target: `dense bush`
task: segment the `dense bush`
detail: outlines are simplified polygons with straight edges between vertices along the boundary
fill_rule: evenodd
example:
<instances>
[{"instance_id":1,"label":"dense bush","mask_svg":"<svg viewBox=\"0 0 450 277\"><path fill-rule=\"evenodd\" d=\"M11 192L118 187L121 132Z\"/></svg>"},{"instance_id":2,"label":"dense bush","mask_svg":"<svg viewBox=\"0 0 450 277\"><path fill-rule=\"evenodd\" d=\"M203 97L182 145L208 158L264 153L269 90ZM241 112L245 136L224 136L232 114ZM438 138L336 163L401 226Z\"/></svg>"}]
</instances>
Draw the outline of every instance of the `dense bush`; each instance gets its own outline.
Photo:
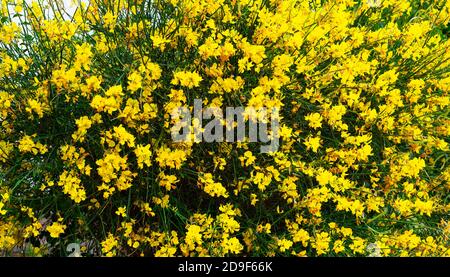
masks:
<instances>
[{"instance_id":1,"label":"dense bush","mask_svg":"<svg viewBox=\"0 0 450 277\"><path fill-rule=\"evenodd\" d=\"M4 255L67 255L68 244L79 243L81 255L160 256L289 256L379 256L449 255L450 123L450 42L449 37L450 1L346 0L239 0L93 1L75 4L70 11L60 2L2 0L0 38L0 247ZM280 148L274 153L259 153L260 143L174 143L169 130L173 124L169 113L175 107L192 105L195 98L203 99L203 106L280 108Z\"/></svg>"}]
</instances>

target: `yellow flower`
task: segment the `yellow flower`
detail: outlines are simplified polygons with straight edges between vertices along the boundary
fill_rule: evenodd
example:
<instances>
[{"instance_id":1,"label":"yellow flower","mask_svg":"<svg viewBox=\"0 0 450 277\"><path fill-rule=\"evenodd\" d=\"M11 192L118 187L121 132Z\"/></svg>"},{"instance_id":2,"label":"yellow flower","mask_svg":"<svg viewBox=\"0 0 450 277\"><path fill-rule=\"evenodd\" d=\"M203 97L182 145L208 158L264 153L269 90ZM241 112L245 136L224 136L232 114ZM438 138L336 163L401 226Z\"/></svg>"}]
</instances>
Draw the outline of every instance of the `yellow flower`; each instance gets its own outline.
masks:
<instances>
[{"instance_id":1,"label":"yellow flower","mask_svg":"<svg viewBox=\"0 0 450 277\"><path fill-rule=\"evenodd\" d=\"M221 245L223 248L223 253L226 254L230 252L234 254L238 254L243 250L243 246L236 237L231 237L233 238L224 238L221 244Z\"/></svg>"},{"instance_id":2,"label":"yellow flower","mask_svg":"<svg viewBox=\"0 0 450 277\"><path fill-rule=\"evenodd\" d=\"M214 197L215 196L219 197L220 196L226 198L229 196L228 193L221 183L217 182L214 181L211 173L207 173L200 175L198 181L201 186L203 186L203 190L210 195Z\"/></svg>"},{"instance_id":3,"label":"yellow flower","mask_svg":"<svg viewBox=\"0 0 450 277\"><path fill-rule=\"evenodd\" d=\"M319 182L319 185L324 186L327 184L331 183L331 182L334 178L333 174L327 170L320 170L316 177L317 182Z\"/></svg>"},{"instance_id":4,"label":"yellow flower","mask_svg":"<svg viewBox=\"0 0 450 277\"><path fill-rule=\"evenodd\" d=\"M326 254L329 250L329 246L331 238L327 232L322 232L317 234L316 235L316 236L312 245L316 250L318 255Z\"/></svg>"},{"instance_id":5,"label":"yellow flower","mask_svg":"<svg viewBox=\"0 0 450 277\"><path fill-rule=\"evenodd\" d=\"M175 188L175 184L179 181L175 175L165 175L162 171L159 175L160 181L160 186L164 187L166 190L170 190Z\"/></svg>"},{"instance_id":6,"label":"yellow flower","mask_svg":"<svg viewBox=\"0 0 450 277\"><path fill-rule=\"evenodd\" d=\"M107 11L103 16L104 26L110 30L108 31L112 32L114 29L116 23L117 17L116 15L113 15L111 11Z\"/></svg>"},{"instance_id":7,"label":"yellow flower","mask_svg":"<svg viewBox=\"0 0 450 277\"><path fill-rule=\"evenodd\" d=\"M185 241L191 251L195 249L196 245L200 245L202 244L202 240L201 227L197 225L190 225L188 228L185 239Z\"/></svg>"},{"instance_id":8,"label":"yellow flower","mask_svg":"<svg viewBox=\"0 0 450 277\"><path fill-rule=\"evenodd\" d=\"M59 178L58 185L59 186L63 187L63 193L69 195L70 198L76 203L80 203L80 202L85 200L86 198L86 192L84 188L81 184L81 181L74 171L63 171Z\"/></svg>"},{"instance_id":9,"label":"yellow flower","mask_svg":"<svg viewBox=\"0 0 450 277\"><path fill-rule=\"evenodd\" d=\"M141 88L142 88L142 83L143 79L140 73L136 71L133 71L128 77L128 90L131 90L129 91L134 92Z\"/></svg>"},{"instance_id":10,"label":"yellow flower","mask_svg":"<svg viewBox=\"0 0 450 277\"><path fill-rule=\"evenodd\" d=\"M191 89L199 86L201 81L202 81L202 77L197 73L195 72L181 71L175 73L171 82L171 84L176 85L180 84L179 85L187 87Z\"/></svg>"},{"instance_id":11,"label":"yellow flower","mask_svg":"<svg viewBox=\"0 0 450 277\"><path fill-rule=\"evenodd\" d=\"M92 127L92 122L87 116L83 116L78 119L75 122L78 128L76 132L72 135L72 138L76 141L78 141L83 142L85 139L85 135L87 134L87 130Z\"/></svg>"},{"instance_id":12,"label":"yellow flower","mask_svg":"<svg viewBox=\"0 0 450 277\"><path fill-rule=\"evenodd\" d=\"M355 254L364 254L366 250L365 241L365 240L359 237L355 237L357 238L353 238L353 242L349 245L349 247L353 252Z\"/></svg>"},{"instance_id":13,"label":"yellow flower","mask_svg":"<svg viewBox=\"0 0 450 277\"><path fill-rule=\"evenodd\" d=\"M7 211L3 209L4 205L4 203L2 202L0 202L0 215L4 215L8 212Z\"/></svg>"},{"instance_id":14,"label":"yellow flower","mask_svg":"<svg viewBox=\"0 0 450 277\"><path fill-rule=\"evenodd\" d=\"M51 225L46 227L46 230L51 234L49 235L53 238L57 238L62 234L63 234L67 226L58 222L53 222Z\"/></svg>"},{"instance_id":15,"label":"yellow flower","mask_svg":"<svg viewBox=\"0 0 450 277\"><path fill-rule=\"evenodd\" d=\"M345 250L345 248L343 244L343 241L341 240L336 240L334 243L333 247L333 251L337 254Z\"/></svg>"},{"instance_id":16,"label":"yellow flower","mask_svg":"<svg viewBox=\"0 0 450 277\"><path fill-rule=\"evenodd\" d=\"M147 166L151 166L152 163L151 160L152 153L150 149L150 145L144 145L146 146L140 145L138 145L134 151L135 154L137 158L138 163L138 167L142 169L144 167L144 163Z\"/></svg>"},{"instance_id":17,"label":"yellow flower","mask_svg":"<svg viewBox=\"0 0 450 277\"><path fill-rule=\"evenodd\" d=\"M164 51L165 47L165 45L171 41L170 39L166 39L159 34L155 34L155 35L150 36L151 41L152 39L153 47L158 48L162 51Z\"/></svg>"},{"instance_id":18,"label":"yellow flower","mask_svg":"<svg viewBox=\"0 0 450 277\"><path fill-rule=\"evenodd\" d=\"M187 153L184 151L178 149L172 150L166 147L161 147L159 150L158 148L156 160L159 164L162 167L166 167L179 169L184 161L187 159Z\"/></svg>"},{"instance_id":19,"label":"yellow flower","mask_svg":"<svg viewBox=\"0 0 450 277\"><path fill-rule=\"evenodd\" d=\"M115 127L113 128L114 132L113 137L117 139L118 143L121 145L127 144L130 147L134 147L135 145L135 137L130 133L121 125L117 127Z\"/></svg>"},{"instance_id":20,"label":"yellow flower","mask_svg":"<svg viewBox=\"0 0 450 277\"><path fill-rule=\"evenodd\" d=\"M285 239L280 239L282 240L278 240L277 244L279 248L280 252L282 252L282 253L286 251L287 250L288 250L292 247L293 243L292 241Z\"/></svg>"},{"instance_id":21,"label":"yellow flower","mask_svg":"<svg viewBox=\"0 0 450 277\"><path fill-rule=\"evenodd\" d=\"M304 143L306 147L309 151L310 148L313 152L317 153L318 148L321 146L321 140L320 136L316 136L318 137L310 137L306 139Z\"/></svg>"},{"instance_id":22,"label":"yellow flower","mask_svg":"<svg viewBox=\"0 0 450 277\"><path fill-rule=\"evenodd\" d=\"M414 203L414 207L417 212L421 215L426 214L427 216L431 216L432 211L433 213L434 202L431 200L425 201L419 200L421 199L416 199L416 200Z\"/></svg>"},{"instance_id":23,"label":"yellow flower","mask_svg":"<svg viewBox=\"0 0 450 277\"><path fill-rule=\"evenodd\" d=\"M44 115L44 111L48 110L47 109L45 106L38 101L34 99L28 99L28 107L27 105L26 110L31 116L34 111L38 116L40 118L42 118Z\"/></svg>"},{"instance_id":24,"label":"yellow flower","mask_svg":"<svg viewBox=\"0 0 450 277\"><path fill-rule=\"evenodd\" d=\"M316 129L322 127L322 120L323 120L322 116L318 113L312 113L306 116L305 117L305 118L308 122L309 127Z\"/></svg>"},{"instance_id":25,"label":"yellow flower","mask_svg":"<svg viewBox=\"0 0 450 277\"><path fill-rule=\"evenodd\" d=\"M30 152L34 154L34 155L39 154L37 153L43 154L47 153L48 150L46 146L41 144L40 142L35 143L32 138L36 136L37 135L30 136L27 135L23 136L19 142L19 146L18 147L20 151L26 153L26 152Z\"/></svg>"},{"instance_id":26,"label":"yellow flower","mask_svg":"<svg viewBox=\"0 0 450 277\"><path fill-rule=\"evenodd\" d=\"M89 70L90 69L91 59L93 55L92 50L91 52L91 47L88 43L84 43L81 45L77 45L75 46L76 50L76 58L74 66L75 71L85 70Z\"/></svg>"},{"instance_id":27,"label":"yellow flower","mask_svg":"<svg viewBox=\"0 0 450 277\"><path fill-rule=\"evenodd\" d=\"M122 217L126 217L126 208L124 205L123 207L119 207L115 213L120 216Z\"/></svg>"},{"instance_id":28,"label":"yellow flower","mask_svg":"<svg viewBox=\"0 0 450 277\"><path fill-rule=\"evenodd\" d=\"M239 157L239 161L240 160L242 165L244 166L248 166L252 164L253 164L256 159L256 157L254 157L251 151L246 151L243 157Z\"/></svg>"},{"instance_id":29,"label":"yellow flower","mask_svg":"<svg viewBox=\"0 0 450 277\"><path fill-rule=\"evenodd\" d=\"M114 237L110 232L105 240L101 242L102 249L103 255L104 253L107 257L111 257L116 255L116 248L118 247L118 243L119 243L118 239L115 237Z\"/></svg>"}]
</instances>

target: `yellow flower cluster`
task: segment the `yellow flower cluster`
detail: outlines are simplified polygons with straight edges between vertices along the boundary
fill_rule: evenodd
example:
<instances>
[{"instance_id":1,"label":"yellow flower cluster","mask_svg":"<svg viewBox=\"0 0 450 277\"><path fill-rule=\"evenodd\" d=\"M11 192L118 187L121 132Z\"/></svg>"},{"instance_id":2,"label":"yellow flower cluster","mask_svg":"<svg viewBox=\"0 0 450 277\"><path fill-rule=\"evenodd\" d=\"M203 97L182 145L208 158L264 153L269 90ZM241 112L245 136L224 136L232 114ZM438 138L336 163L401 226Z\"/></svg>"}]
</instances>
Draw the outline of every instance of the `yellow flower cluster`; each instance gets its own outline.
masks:
<instances>
[{"instance_id":1,"label":"yellow flower cluster","mask_svg":"<svg viewBox=\"0 0 450 277\"><path fill-rule=\"evenodd\" d=\"M215 0L121 1L109 6L103 1L91 0L88 5L76 2L71 9L60 1L38 0L28 1L2 0L0 10L0 213L0 251L12 251L15 245L24 245L44 234L50 246L81 240L97 241L100 245L83 247L81 255L128 256L450 256L450 207L450 1L393 0L375 1L332 0ZM201 99L203 107L244 107L244 124L267 122L268 138L279 140L279 148L269 153L261 153L263 127L258 129L259 142L252 142L248 133L238 142L177 142L172 139L171 128L183 115L175 109L183 107L195 114L194 99ZM58 249L41 244L32 251L36 255L62 255ZM184 127L191 131L207 129L195 115ZM233 131L238 123L219 120L225 131ZM264 109L280 111L274 119ZM276 118L279 128L270 124Z\"/></svg>"},{"instance_id":2,"label":"yellow flower cluster","mask_svg":"<svg viewBox=\"0 0 450 277\"><path fill-rule=\"evenodd\" d=\"M46 230L50 233L50 237L54 238L58 238L61 234L63 234L66 228L66 225L62 224L58 222L53 222L51 225L46 227Z\"/></svg>"},{"instance_id":3,"label":"yellow flower cluster","mask_svg":"<svg viewBox=\"0 0 450 277\"><path fill-rule=\"evenodd\" d=\"M27 135L23 136L18 143L18 147L19 151L25 153L29 152L35 154L33 155L41 154L45 154L48 150L48 148L44 145L39 142L35 143L33 139L37 135L35 134L31 136Z\"/></svg>"}]
</instances>

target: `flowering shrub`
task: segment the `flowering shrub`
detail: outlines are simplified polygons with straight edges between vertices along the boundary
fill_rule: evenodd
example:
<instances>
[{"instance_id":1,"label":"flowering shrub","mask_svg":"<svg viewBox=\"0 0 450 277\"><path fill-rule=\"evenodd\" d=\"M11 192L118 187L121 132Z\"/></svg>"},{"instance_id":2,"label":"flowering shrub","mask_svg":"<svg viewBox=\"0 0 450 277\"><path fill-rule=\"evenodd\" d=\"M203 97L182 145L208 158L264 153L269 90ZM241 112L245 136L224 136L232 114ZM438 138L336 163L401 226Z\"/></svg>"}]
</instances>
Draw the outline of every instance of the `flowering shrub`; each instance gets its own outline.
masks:
<instances>
[{"instance_id":1,"label":"flowering shrub","mask_svg":"<svg viewBox=\"0 0 450 277\"><path fill-rule=\"evenodd\" d=\"M159 256L436 256L449 255L450 125L450 0L392 0L168 0L92 1L75 3L70 13L61 1L21 1L1 0L0 40L0 248L4 255L67 255L67 244L80 243L80 255ZM258 142L175 142L171 139L172 109L182 106L193 107L193 99L202 99L204 107L231 107L279 108L280 114L279 143L278 151L260 154Z\"/></svg>"}]
</instances>

